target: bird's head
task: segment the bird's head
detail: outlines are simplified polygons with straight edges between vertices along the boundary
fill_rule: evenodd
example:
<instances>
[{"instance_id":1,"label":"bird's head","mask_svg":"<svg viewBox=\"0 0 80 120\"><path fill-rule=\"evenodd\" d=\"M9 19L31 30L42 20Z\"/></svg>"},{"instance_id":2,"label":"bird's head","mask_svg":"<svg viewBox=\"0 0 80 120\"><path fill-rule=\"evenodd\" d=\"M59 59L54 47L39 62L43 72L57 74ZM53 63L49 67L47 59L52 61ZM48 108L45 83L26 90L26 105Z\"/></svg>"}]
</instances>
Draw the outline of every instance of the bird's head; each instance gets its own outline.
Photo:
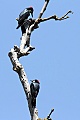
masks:
<instances>
[{"instance_id":1,"label":"bird's head","mask_svg":"<svg viewBox=\"0 0 80 120\"><path fill-rule=\"evenodd\" d=\"M40 81L36 79L35 80L31 80L32 83L36 83L40 84Z\"/></svg>"},{"instance_id":2,"label":"bird's head","mask_svg":"<svg viewBox=\"0 0 80 120\"><path fill-rule=\"evenodd\" d=\"M29 14L30 12L33 18L33 11L34 11L33 7L29 7L27 9L29 12Z\"/></svg>"}]
</instances>

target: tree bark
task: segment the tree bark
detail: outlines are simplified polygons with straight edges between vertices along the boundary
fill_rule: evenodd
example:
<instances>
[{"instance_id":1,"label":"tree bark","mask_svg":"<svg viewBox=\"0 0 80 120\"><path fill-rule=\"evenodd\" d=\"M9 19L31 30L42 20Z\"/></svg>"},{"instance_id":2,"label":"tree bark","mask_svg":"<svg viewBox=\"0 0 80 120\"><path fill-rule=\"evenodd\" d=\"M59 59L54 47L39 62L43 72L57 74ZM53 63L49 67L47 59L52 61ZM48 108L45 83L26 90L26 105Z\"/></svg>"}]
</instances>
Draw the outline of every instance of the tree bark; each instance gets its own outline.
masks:
<instances>
[{"instance_id":1,"label":"tree bark","mask_svg":"<svg viewBox=\"0 0 80 120\"><path fill-rule=\"evenodd\" d=\"M29 27L30 28L26 30L26 35L23 36L25 37L21 36L23 37L21 42L22 42L20 46L20 49L19 47L15 45L14 48L12 48L10 52L9 51L8 55L10 58L11 62L13 66L13 70L18 73L19 78L24 90L28 103L28 105L31 117L31 120L38 120L39 116L38 118L38 111L36 107L32 107L31 101L32 99L32 97L30 89L30 85L28 81L28 79L26 75L25 71L23 67L19 61L19 59L21 56L28 55L29 50L30 52L31 47L30 46L26 48L25 49L25 45L26 41L30 42L31 33L35 28L36 30L36 26L37 25L33 24ZM40 16L41 17L44 11L45 7L47 7L46 3L49 4L45 1L44 7Z\"/></svg>"},{"instance_id":2,"label":"tree bark","mask_svg":"<svg viewBox=\"0 0 80 120\"><path fill-rule=\"evenodd\" d=\"M28 105L31 117L31 120L37 120L38 118L38 111L36 107L35 108L33 107L32 106L31 102L32 98L30 89L30 85L28 81L28 79L26 75L25 71L23 67L19 61L18 56L19 58L18 53L19 52L17 52L12 48L10 52L8 54L12 63L13 67L13 70L18 73L20 80L20 81L22 85L27 99L28 103Z\"/></svg>"},{"instance_id":3,"label":"tree bark","mask_svg":"<svg viewBox=\"0 0 80 120\"><path fill-rule=\"evenodd\" d=\"M9 57L13 66L13 70L18 73L19 78L24 90L28 103L28 105L31 117L31 120L37 120L39 119L38 115L38 111L36 107L32 107L31 100L32 102L32 97L30 89L30 84L29 84L27 76L24 69L22 65L19 61L19 58L26 55L30 54L30 50L31 52L34 48L30 45L30 39L32 31L34 31L35 28L36 30L39 26L37 25L41 22L42 22L52 19L59 20L63 20L69 18L66 16L69 12L70 13L73 11L68 11L68 13L66 13L63 17L59 18L55 15L53 16L51 16L47 18L41 18L44 12L45 11L50 0L45 0L45 2L41 11L39 15L38 19L34 20L32 18L32 22L28 29L26 29L26 33L22 36L20 47L19 47L15 45L14 48L12 48L8 54ZM47 118L45 119L48 119L53 111L51 111L51 112ZM26 44L28 42L29 44L26 48Z\"/></svg>"}]
</instances>

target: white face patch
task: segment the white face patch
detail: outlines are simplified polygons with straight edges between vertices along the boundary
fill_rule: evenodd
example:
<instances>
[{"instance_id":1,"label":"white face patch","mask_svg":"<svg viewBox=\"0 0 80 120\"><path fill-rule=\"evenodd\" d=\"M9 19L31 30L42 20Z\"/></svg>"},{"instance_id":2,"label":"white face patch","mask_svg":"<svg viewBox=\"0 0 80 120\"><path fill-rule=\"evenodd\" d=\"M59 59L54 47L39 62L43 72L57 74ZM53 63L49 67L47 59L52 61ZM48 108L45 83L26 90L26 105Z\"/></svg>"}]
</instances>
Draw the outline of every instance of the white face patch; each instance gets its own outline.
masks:
<instances>
[{"instance_id":1,"label":"white face patch","mask_svg":"<svg viewBox=\"0 0 80 120\"><path fill-rule=\"evenodd\" d=\"M35 83L35 80L31 81L34 83Z\"/></svg>"}]
</instances>

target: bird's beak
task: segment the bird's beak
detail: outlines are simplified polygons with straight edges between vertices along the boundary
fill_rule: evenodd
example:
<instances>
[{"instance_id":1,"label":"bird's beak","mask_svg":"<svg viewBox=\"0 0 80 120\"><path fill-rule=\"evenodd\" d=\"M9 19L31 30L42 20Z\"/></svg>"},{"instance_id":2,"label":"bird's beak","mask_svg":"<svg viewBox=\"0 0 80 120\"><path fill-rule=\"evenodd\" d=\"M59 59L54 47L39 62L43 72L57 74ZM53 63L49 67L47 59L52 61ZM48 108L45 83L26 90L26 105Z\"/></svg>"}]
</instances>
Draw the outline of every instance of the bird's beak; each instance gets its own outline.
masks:
<instances>
[{"instance_id":1,"label":"bird's beak","mask_svg":"<svg viewBox=\"0 0 80 120\"><path fill-rule=\"evenodd\" d=\"M32 18L33 17L33 13L31 13Z\"/></svg>"}]
</instances>

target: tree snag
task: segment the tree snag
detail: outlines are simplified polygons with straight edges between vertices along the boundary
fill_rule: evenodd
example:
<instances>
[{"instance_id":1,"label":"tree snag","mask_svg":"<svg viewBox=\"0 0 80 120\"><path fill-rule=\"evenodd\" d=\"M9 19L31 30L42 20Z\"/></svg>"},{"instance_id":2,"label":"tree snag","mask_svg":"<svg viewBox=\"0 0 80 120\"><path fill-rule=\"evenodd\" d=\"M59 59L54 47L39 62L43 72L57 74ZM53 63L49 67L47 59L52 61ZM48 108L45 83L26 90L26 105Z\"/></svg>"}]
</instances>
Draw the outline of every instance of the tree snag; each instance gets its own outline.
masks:
<instances>
[{"instance_id":1,"label":"tree snag","mask_svg":"<svg viewBox=\"0 0 80 120\"><path fill-rule=\"evenodd\" d=\"M45 0L44 4L38 18L36 19L27 19L24 23L25 27L27 24L26 31L23 35L22 33L22 36L20 46L19 48L16 44L14 47L15 48L12 48L8 54L9 57L13 66L13 70L16 72L17 72L18 75L21 83L23 87L27 100L30 113L31 117L31 120L41 120L38 116L38 111L36 107L37 106L33 107L31 102L32 100L32 96L30 88L30 84L29 84L27 76L23 67L19 61L19 58L23 56L27 56L34 48L35 50L35 47L32 47L30 44L30 40L31 34L35 29L39 28L39 24L42 22L52 19L57 20L55 21L59 20L59 21L69 18L67 15L70 13L74 14L73 13L72 11L68 11L65 15L60 18L59 18L55 15L51 16L47 18L41 18L46 9L48 4L50 0ZM51 120L50 116L54 110L55 109L52 109L49 115L43 120ZM16 19L17 21L19 20L17 19Z\"/></svg>"}]
</instances>

